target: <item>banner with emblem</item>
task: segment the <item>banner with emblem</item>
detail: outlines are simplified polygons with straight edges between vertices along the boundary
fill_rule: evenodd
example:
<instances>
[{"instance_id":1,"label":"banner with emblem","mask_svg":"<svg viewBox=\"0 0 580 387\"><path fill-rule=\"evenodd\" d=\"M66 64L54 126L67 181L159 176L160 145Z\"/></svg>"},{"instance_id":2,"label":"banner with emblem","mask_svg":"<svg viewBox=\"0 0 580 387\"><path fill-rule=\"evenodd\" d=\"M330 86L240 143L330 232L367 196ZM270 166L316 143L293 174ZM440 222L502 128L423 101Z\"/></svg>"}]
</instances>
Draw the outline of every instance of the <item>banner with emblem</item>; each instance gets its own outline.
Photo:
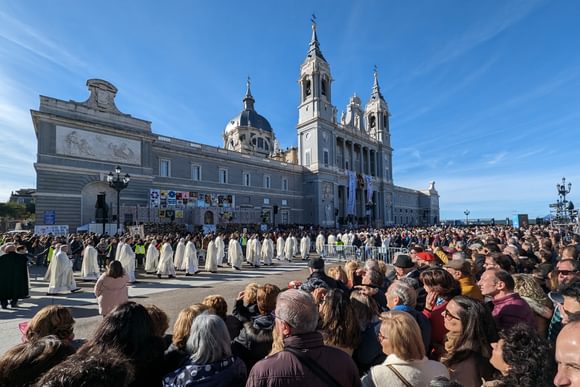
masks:
<instances>
[{"instance_id":1,"label":"banner with emblem","mask_svg":"<svg viewBox=\"0 0 580 387\"><path fill-rule=\"evenodd\" d=\"M367 189L367 203L372 203L373 193L373 186L372 177L368 175L365 175L365 181Z\"/></svg>"},{"instance_id":2,"label":"banner with emblem","mask_svg":"<svg viewBox=\"0 0 580 387\"><path fill-rule=\"evenodd\" d=\"M176 206L177 202L176 195L176 191L168 191L167 196L167 205L170 206Z\"/></svg>"},{"instance_id":3,"label":"banner with emblem","mask_svg":"<svg viewBox=\"0 0 580 387\"><path fill-rule=\"evenodd\" d=\"M160 190L158 189L150 189L150 208L158 208L160 205Z\"/></svg>"}]
</instances>

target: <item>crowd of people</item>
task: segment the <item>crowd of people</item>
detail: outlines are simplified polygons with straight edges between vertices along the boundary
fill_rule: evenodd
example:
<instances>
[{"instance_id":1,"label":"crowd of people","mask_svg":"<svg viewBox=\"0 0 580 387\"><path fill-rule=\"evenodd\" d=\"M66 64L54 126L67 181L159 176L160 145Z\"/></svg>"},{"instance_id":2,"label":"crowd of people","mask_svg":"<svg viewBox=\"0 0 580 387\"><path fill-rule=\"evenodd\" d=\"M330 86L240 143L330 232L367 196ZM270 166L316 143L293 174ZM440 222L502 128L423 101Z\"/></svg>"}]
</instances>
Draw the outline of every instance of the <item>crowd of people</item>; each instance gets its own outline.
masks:
<instances>
[{"instance_id":1,"label":"crowd of people","mask_svg":"<svg viewBox=\"0 0 580 387\"><path fill-rule=\"evenodd\" d=\"M77 264L84 279L87 274L96 279L95 292L103 318L91 337L81 340L74 338L74 320L69 309L55 305L41 309L25 328L24 341L0 357L0 385L72 386L77 385L138 386L467 386L580 386L580 237L569 230L542 226L515 229L501 225L455 228L393 228L342 232L290 230L284 233L243 233L199 235L152 235L143 239L126 236L119 238L75 237L71 240L55 239L36 252L22 240L3 244L0 263L7 262L23 276L21 265L14 263L28 251L56 277L61 278L59 260L66 258L71 274ZM127 284L135 281L137 268L157 276L196 275L201 270L213 271L227 263L233 270L242 269L242 262L257 268L276 259L307 260L310 274L284 285L249 283L229 305L222 295L212 295L180 312L170 333L168 315L158 307L128 301ZM338 244L366 247L405 247L408 252L399 254L390 262L372 259L331 262L324 254ZM3 307L15 306L24 289L15 282L9 284L20 290L12 294L0 281L0 299ZM39 253L52 248L54 252L44 257ZM198 267L200 258L205 262L203 269ZM80 251L72 244L78 239ZM63 290L74 291L76 284Z\"/></svg>"}]
</instances>

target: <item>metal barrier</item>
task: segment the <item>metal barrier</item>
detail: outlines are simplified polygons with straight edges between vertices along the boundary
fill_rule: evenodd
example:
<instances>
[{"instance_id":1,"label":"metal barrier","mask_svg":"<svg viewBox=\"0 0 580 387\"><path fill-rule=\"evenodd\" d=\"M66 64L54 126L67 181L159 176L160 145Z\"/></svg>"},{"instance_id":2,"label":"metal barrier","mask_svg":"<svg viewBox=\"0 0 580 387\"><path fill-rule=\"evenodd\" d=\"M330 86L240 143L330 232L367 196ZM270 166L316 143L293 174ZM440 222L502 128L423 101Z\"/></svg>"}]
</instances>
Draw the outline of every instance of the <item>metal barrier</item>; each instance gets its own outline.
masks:
<instances>
[{"instance_id":1,"label":"metal barrier","mask_svg":"<svg viewBox=\"0 0 580 387\"><path fill-rule=\"evenodd\" d=\"M350 260L365 261L368 259L382 260L386 263L391 264L394 260L395 255L398 253L408 253L407 248L383 247L373 247L361 246L360 248L350 245L330 245L326 244L323 249L321 256L326 259L331 260L345 261Z\"/></svg>"}]
</instances>

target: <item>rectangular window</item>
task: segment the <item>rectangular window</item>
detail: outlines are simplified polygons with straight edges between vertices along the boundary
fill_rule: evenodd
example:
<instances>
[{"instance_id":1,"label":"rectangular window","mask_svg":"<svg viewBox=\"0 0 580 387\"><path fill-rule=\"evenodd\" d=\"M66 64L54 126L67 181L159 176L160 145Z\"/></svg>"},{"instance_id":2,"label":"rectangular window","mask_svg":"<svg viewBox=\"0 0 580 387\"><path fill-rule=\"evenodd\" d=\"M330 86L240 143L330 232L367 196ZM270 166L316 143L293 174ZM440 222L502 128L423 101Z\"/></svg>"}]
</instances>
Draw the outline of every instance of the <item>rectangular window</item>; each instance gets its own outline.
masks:
<instances>
[{"instance_id":1,"label":"rectangular window","mask_svg":"<svg viewBox=\"0 0 580 387\"><path fill-rule=\"evenodd\" d=\"M270 199L268 198L264 198L263 200L263 204L268 205L270 204Z\"/></svg>"},{"instance_id":2,"label":"rectangular window","mask_svg":"<svg viewBox=\"0 0 580 387\"><path fill-rule=\"evenodd\" d=\"M251 184L251 178L250 173L244 172L243 175L243 185L246 186L250 186Z\"/></svg>"},{"instance_id":3,"label":"rectangular window","mask_svg":"<svg viewBox=\"0 0 580 387\"><path fill-rule=\"evenodd\" d=\"M269 175L265 175L264 178L264 188L269 189L271 188L271 177Z\"/></svg>"},{"instance_id":4,"label":"rectangular window","mask_svg":"<svg viewBox=\"0 0 580 387\"><path fill-rule=\"evenodd\" d=\"M323 152L323 162L325 167L328 167L329 161L329 153L328 149L324 149Z\"/></svg>"},{"instance_id":5,"label":"rectangular window","mask_svg":"<svg viewBox=\"0 0 580 387\"><path fill-rule=\"evenodd\" d=\"M310 150L306 150L305 153L305 161L304 165L306 166L310 166L311 162L311 152Z\"/></svg>"},{"instance_id":6,"label":"rectangular window","mask_svg":"<svg viewBox=\"0 0 580 387\"><path fill-rule=\"evenodd\" d=\"M281 223L284 224L288 224L289 222L289 212L287 211L281 211Z\"/></svg>"},{"instance_id":7,"label":"rectangular window","mask_svg":"<svg viewBox=\"0 0 580 387\"><path fill-rule=\"evenodd\" d=\"M283 199L281 203L283 206L287 206L287 204L288 204L286 199Z\"/></svg>"},{"instance_id":8,"label":"rectangular window","mask_svg":"<svg viewBox=\"0 0 580 387\"><path fill-rule=\"evenodd\" d=\"M197 181L201 181L201 166L199 165L192 164L191 168L192 180Z\"/></svg>"},{"instance_id":9,"label":"rectangular window","mask_svg":"<svg viewBox=\"0 0 580 387\"><path fill-rule=\"evenodd\" d=\"M225 168L219 168L219 182L222 184L228 184L228 170Z\"/></svg>"},{"instance_id":10,"label":"rectangular window","mask_svg":"<svg viewBox=\"0 0 580 387\"><path fill-rule=\"evenodd\" d=\"M164 159L160 159L159 174L162 177L170 177L171 175L171 167L170 160Z\"/></svg>"},{"instance_id":11,"label":"rectangular window","mask_svg":"<svg viewBox=\"0 0 580 387\"><path fill-rule=\"evenodd\" d=\"M286 178L282 178L282 190L284 191L288 191L288 179Z\"/></svg>"}]
</instances>

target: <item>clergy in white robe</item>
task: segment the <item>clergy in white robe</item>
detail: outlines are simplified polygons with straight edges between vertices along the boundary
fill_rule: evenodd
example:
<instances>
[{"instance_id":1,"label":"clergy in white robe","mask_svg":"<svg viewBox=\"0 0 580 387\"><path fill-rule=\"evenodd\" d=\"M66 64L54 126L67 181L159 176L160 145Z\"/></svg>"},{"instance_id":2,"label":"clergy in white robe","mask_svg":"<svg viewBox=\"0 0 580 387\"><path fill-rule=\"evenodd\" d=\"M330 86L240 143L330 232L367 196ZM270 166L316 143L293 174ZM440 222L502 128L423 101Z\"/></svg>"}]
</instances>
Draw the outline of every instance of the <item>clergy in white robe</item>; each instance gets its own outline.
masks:
<instances>
[{"instance_id":1,"label":"clergy in white robe","mask_svg":"<svg viewBox=\"0 0 580 387\"><path fill-rule=\"evenodd\" d=\"M336 238L333 234L329 234L328 238L327 239L328 251L328 255L331 256L335 256L335 252Z\"/></svg>"},{"instance_id":2,"label":"clergy in white robe","mask_svg":"<svg viewBox=\"0 0 580 387\"><path fill-rule=\"evenodd\" d=\"M127 275L129 284L136 282L135 268L136 264L135 253L132 248L129 240L122 245L118 260L122 265L124 270Z\"/></svg>"},{"instance_id":3,"label":"clergy in white robe","mask_svg":"<svg viewBox=\"0 0 580 387\"><path fill-rule=\"evenodd\" d=\"M291 262L293 255L294 250L293 241L296 238L293 238L290 234L285 241L284 252L284 259Z\"/></svg>"},{"instance_id":4,"label":"clergy in white robe","mask_svg":"<svg viewBox=\"0 0 580 387\"><path fill-rule=\"evenodd\" d=\"M178 243L175 251L174 262L175 269L180 271L183 264L185 245L185 239L181 238Z\"/></svg>"},{"instance_id":5,"label":"clergy in white robe","mask_svg":"<svg viewBox=\"0 0 580 387\"><path fill-rule=\"evenodd\" d=\"M295 256L299 254L299 243L298 238L294 235L292 235L291 238L292 238L292 242L293 252L292 251L293 256Z\"/></svg>"},{"instance_id":6,"label":"clergy in white robe","mask_svg":"<svg viewBox=\"0 0 580 387\"><path fill-rule=\"evenodd\" d=\"M267 234L262 242L261 253L261 257L264 263L264 265L269 266L273 265L272 261L274 254L274 245L272 239L271 239L269 234Z\"/></svg>"},{"instance_id":7,"label":"clergy in white robe","mask_svg":"<svg viewBox=\"0 0 580 387\"><path fill-rule=\"evenodd\" d=\"M285 241L281 234L277 239L276 244L276 259L282 260L284 256L284 253Z\"/></svg>"},{"instance_id":8,"label":"clergy in white robe","mask_svg":"<svg viewBox=\"0 0 580 387\"><path fill-rule=\"evenodd\" d=\"M122 248L125 243L125 241L124 239L120 239L116 247L115 256L115 260L119 260L119 258Z\"/></svg>"},{"instance_id":9,"label":"clergy in white robe","mask_svg":"<svg viewBox=\"0 0 580 387\"><path fill-rule=\"evenodd\" d=\"M222 234L220 234L215 238L214 242L216 247L216 257L217 265L220 266L222 265L224 257L225 257L225 245Z\"/></svg>"},{"instance_id":10,"label":"clergy in white robe","mask_svg":"<svg viewBox=\"0 0 580 387\"><path fill-rule=\"evenodd\" d=\"M65 244L60 246L60 249L54 255L52 261L53 265L50 272L50 277L49 286L47 294L52 295L61 294L67 292L74 292L80 290L76 284L73 273L73 265L67 254L68 246Z\"/></svg>"},{"instance_id":11,"label":"clergy in white robe","mask_svg":"<svg viewBox=\"0 0 580 387\"><path fill-rule=\"evenodd\" d=\"M237 270L241 270L242 265L243 261L243 255L241 246L238 239L238 235L234 235L230 240L228 247L228 259L231 263L232 268Z\"/></svg>"},{"instance_id":12,"label":"clergy in white robe","mask_svg":"<svg viewBox=\"0 0 580 387\"><path fill-rule=\"evenodd\" d=\"M253 241L253 236L250 236L247 241L246 246L245 256L246 262L253 264L253 262L254 258L252 249Z\"/></svg>"},{"instance_id":13,"label":"clergy in white robe","mask_svg":"<svg viewBox=\"0 0 580 387\"><path fill-rule=\"evenodd\" d=\"M217 249L215 245L215 240L211 240L208 245L206 254L205 263L205 270L213 273L217 273Z\"/></svg>"},{"instance_id":14,"label":"clergy in white robe","mask_svg":"<svg viewBox=\"0 0 580 387\"><path fill-rule=\"evenodd\" d=\"M316 239L315 244L315 248L318 255L322 256L324 251L325 239L324 234L321 232L320 232Z\"/></svg>"},{"instance_id":15,"label":"clergy in white robe","mask_svg":"<svg viewBox=\"0 0 580 387\"><path fill-rule=\"evenodd\" d=\"M186 271L186 276L190 276L199 272L199 264L196 247L192 240L188 237L187 243L186 243L185 247L183 263L181 269Z\"/></svg>"},{"instance_id":16,"label":"clergy in white robe","mask_svg":"<svg viewBox=\"0 0 580 387\"><path fill-rule=\"evenodd\" d=\"M145 269L146 273L151 274L156 272L159 260L159 255L160 255L159 251L156 246L157 241L152 240L149 245L147 250L145 262Z\"/></svg>"},{"instance_id":17,"label":"clergy in white robe","mask_svg":"<svg viewBox=\"0 0 580 387\"><path fill-rule=\"evenodd\" d=\"M163 243L161 250L159 263L157 269L157 275L159 279L163 275L167 275L171 278L175 277L176 273L175 274L175 269L173 261L173 249L168 241Z\"/></svg>"},{"instance_id":18,"label":"clergy in white robe","mask_svg":"<svg viewBox=\"0 0 580 387\"><path fill-rule=\"evenodd\" d=\"M100 271L98 261L98 252L95 247L92 246L92 242L85 247L82 253L83 261L82 259L81 274L81 278L88 280L97 280L100 275Z\"/></svg>"},{"instance_id":19,"label":"clergy in white robe","mask_svg":"<svg viewBox=\"0 0 580 387\"><path fill-rule=\"evenodd\" d=\"M300 244L300 255L302 260L308 260L308 254L309 256L311 242L309 236L305 234L301 239Z\"/></svg>"},{"instance_id":20,"label":"clergy in white robe","mask_svg":"<svg viewBox=\"0 0 580 387\"><path fill-rule=\"evenodd\" d=\"M253 244L252 248L253 258L252 264L256 267L260 267L261 263L261 251L262 245L259 239L259 235L255 235L253 239Z\"/></svg>"}]
</instances>

